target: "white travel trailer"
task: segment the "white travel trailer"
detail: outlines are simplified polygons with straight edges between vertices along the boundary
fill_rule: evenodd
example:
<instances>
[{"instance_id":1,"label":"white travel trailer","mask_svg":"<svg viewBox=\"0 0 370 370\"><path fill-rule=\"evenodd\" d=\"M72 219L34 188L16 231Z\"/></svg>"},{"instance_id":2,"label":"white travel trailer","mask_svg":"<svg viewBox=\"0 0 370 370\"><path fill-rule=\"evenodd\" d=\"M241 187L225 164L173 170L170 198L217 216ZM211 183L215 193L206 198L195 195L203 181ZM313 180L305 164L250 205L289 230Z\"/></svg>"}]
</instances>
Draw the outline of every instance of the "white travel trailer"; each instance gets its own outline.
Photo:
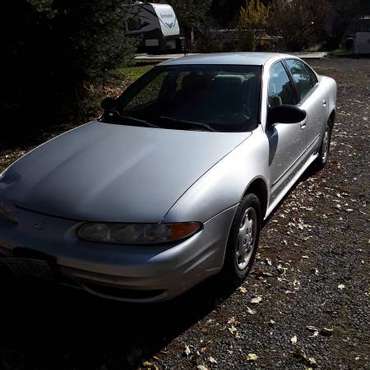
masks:
<instances>
[{"instance_id":1,"label":"white travel trailer","mask_svg":"<svg viewBox=\"0 0 370 370\"><path fill-rule=\"evenodd\" d=\"M370 55L370 16L362 16L351 23L348 32L346 39L346 44L349 49L352 49L352 51L355 55L368 54Z\"/></svg>"},{"instance_id":2,"label":"white travel trailer","mask_svg":"<svg viewBox=\"0 0 370 370\"><path fill-rule=\"evenodd\" d=\"M129 7L129 15L126 22L126 34L137 39L139 43L138 47L140 51L152 52L173 51L177 50L181 48L181 37L179 24L175 13L173 9L170 5L166 4L147 3L137 2Z\"/></svg>"}]
</instances>

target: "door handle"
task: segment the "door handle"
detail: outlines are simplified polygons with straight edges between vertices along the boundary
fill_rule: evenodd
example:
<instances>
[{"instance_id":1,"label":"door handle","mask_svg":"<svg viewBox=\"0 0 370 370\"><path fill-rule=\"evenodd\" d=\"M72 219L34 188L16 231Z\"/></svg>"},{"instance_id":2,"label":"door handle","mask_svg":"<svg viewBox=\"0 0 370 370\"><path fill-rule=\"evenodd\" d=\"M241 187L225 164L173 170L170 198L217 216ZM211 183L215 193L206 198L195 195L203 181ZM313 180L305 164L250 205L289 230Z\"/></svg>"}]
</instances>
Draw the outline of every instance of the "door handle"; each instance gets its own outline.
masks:
<instances>
[{"instance_id":1,"label":"door handle","mask_svg":"<svg viewBox=\"0 0 370 370\"><path fill-rule=\"evenodd\" d=\"M307 121L305 120L300 123L300 127L301 129L305 129L307 125Z\"/></svg>"}]
</instances>

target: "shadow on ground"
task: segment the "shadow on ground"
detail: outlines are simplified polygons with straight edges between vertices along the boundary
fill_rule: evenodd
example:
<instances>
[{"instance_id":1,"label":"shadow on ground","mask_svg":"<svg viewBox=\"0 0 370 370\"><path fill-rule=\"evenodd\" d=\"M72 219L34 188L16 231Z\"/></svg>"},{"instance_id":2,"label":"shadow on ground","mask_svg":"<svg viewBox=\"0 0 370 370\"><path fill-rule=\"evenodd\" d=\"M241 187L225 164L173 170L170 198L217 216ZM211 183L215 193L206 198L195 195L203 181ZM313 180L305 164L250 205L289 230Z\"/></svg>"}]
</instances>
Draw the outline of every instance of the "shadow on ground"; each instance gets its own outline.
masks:
<instances>
[{"instance_id":1,"label":"shadow on ground","mask_svg":"<svg viewBox=\"0 0 370 370\"><path fill-rule=\"evenodd\" d=\"M142 305L129 304L96 298L83 292L37 281L33 282L18 282L4 272L0 272L1 329L0 334L0 369L18 370L22 369L97 369L101 370L120 369L135 369L161 351L175 338L206 316L233 293L235 286L226 284L218 277L210 279L173 301L160 304ZM293 187L291 191L316 172L310 167ZM179 357L184 356L183 347L179 351Z\"/></svg>"},{"instance_id":2,"label":"shadow on ground","mask_svg":"<svg viewBox=\"0 0 370 370\"><path fill-rule=\"evenodd\" d=\"M201 319L231 294L232 289L222 285L217 279L212 279L202 284L180 298L168 303L152 305L130 305L113 301L98 299L82 292L36 282L19 284L14 280L3 276L0 292L1 310L0 355L0 369L128 369L137 368L147 359L158 353L174 338ZM183 356L181 350L178 356Z\"/></svg>"}]
</instances>

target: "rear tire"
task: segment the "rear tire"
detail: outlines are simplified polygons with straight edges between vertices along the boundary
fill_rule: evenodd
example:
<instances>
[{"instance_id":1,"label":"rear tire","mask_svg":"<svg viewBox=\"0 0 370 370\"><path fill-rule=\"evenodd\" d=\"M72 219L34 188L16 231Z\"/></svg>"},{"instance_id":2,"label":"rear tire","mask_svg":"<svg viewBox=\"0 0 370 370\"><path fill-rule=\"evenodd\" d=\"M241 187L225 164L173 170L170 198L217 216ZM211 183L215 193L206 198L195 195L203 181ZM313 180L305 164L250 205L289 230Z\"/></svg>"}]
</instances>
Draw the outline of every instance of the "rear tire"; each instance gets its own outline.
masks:
<instances>
[{"instance_id":1,"label":"rear tire","mask_svg":"<svg viewBox=\"0 0 370 370\"><path fill-rule=\"evenodd\" d=\"M223 277L235 285L240 285L246 278L253 265L257 251L258 244L262 221L261 203L257 196L251 193L246 195L241 202L234 218L230 233L225 257L225 261L222 273Z\"/></svg>"},{"instance_id":2,"label":"rear tire","mask_svg":"<svg viewBox=\"0 0 370 370\"><path fill-rule=\"evenodd\" d=\"M314 163L314 169L318 171L324 168L328 162L330 151L330 147L332 132L333 124L334 123L329 121L326 125L322 141L320 147L319 151L318 156Z\"/></svg>"}]
</instances>

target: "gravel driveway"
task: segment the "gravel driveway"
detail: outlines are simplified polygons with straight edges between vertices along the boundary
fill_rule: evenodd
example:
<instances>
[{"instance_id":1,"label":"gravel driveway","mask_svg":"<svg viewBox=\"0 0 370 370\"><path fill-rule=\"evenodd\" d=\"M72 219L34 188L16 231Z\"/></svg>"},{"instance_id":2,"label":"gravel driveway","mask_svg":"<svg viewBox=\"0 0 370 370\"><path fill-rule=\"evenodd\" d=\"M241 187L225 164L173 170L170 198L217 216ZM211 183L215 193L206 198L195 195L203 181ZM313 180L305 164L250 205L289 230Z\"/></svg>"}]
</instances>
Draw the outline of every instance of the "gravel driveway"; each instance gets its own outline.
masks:
<instances>
[{"instance_id":1,"label":"gravel driveway","mask_svg":"<svg viewBox=\"0 0 370 370\"><path fill-rule=\"evenodd\" d=\"M131 306L100 300L60 288L36 285L19 288L13 281L10 288L6 290L3 277L0 298L0 369L98 369L102 370L135 368L214 369L305 369L309 368L332 369L370 369L370 289L369 285L370 229L369 191L370 185L370 59L323 59L312 63L320 73L334 77L339 84L338 111L334 133L332 155L328 167L318 174L307 174L289 194L263 228L257 264L243 286L233 292L214 279L195 289L180 299L165 305L147 306Z\"/></svg>"}]
</instances>

